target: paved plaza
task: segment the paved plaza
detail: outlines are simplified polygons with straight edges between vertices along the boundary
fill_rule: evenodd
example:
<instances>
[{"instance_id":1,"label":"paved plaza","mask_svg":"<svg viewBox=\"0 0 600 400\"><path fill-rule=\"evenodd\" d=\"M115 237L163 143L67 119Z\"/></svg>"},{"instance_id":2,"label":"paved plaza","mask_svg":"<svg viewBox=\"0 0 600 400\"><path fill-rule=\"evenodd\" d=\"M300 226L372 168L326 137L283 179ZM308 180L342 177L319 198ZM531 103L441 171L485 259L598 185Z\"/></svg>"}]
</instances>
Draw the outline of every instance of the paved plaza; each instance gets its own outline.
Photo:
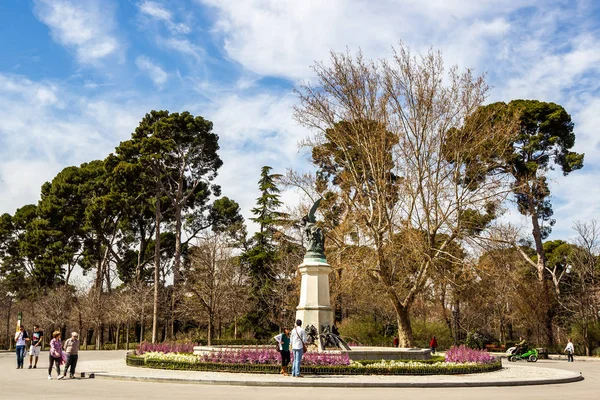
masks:
<instances>
[{"instance_id":1,"label":"paved plaza","mask_svg":"<svg viewBox=\"0 0 600 400\"><path fill-rule=\"evenodd\" d=\"M560 360L542 360L534 364L523 364L501 372L490 373L485 377L463 376L465 381L494 379L502 374L518 372L525 378L529 367L539 369L540 376L573 376L558 370L570 371L577 374L581 372L586 379L579 382L549 385L505 387L421 388L352 388L273 386L267 387L227 385L227 381L245 380L244 374L211 374L218 375L219 384L162 383L152 382L109 380L104 378L64 380L47 380L47 352L43 352L37 370L16 370L14 353L0 353L0 366L3 372L0 378L0 398L57 399L177 399L181 398L226 399L232 398L263 399L301 398L306 399L362 399L366 398L389 399L409 398L432 399L596 399L600 390L600 361L589 360L570 363ZM167 376L186 379L190 376L210 378L210 373L148 370L123 366L124 352L102 351L82 351L78 370L122 376L155 377ZM310 377L293 379L276 376L261 376L253 375L252 380L287 383L296 382L304 384L324 382L325 380L379 382L398 381L409 377L342 377L334 378ZM446 382L461 377L413 377L413 381Z\"/></svg>"}]
</instances>

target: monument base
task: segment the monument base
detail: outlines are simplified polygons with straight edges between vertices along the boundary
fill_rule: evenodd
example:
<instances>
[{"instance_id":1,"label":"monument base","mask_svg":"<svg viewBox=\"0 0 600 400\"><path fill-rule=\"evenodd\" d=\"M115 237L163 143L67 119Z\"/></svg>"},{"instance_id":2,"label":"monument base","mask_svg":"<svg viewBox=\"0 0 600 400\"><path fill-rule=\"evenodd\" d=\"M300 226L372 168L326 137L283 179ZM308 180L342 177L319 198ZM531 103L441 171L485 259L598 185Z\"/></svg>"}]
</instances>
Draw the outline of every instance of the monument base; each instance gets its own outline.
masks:
<instances>
[{"instance_id":1,"label":"monument base","mask_svg":"<svg viewBox=\"0 0 600 400\"><path fill-rule=\"evenodd\" d=\"M332 269L325 259L321 258L305 258L303 262L299 267L301 278L300 300L296 313L296 319L302 320L302 325L305 329L314 327L320 335L326 327L331 327L334 321L333 316L333 311L330 303L329 290L329 280L328 276Z\"/></svg>"}]
</instances>

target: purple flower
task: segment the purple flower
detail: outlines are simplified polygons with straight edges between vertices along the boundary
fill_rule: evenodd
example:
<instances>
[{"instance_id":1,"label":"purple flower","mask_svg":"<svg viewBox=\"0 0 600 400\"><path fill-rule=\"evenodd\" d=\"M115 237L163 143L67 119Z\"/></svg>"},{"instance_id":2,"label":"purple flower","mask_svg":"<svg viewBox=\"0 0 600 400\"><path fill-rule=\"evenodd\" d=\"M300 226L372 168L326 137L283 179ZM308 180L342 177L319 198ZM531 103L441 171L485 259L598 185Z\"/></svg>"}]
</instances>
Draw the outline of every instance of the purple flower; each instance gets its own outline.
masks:
<instances>
[{"instance_id":1,"label":"purple flower","mask_svg":"<svg viewBox=\"0 0 600 400\"><path fill-rule=\"evenodd\" d=\"M449 349L446 353L445 360L447 362L464 363L469 362L484 363L488 363L492 362L496 359L485 350L478 350L469 348L463 345L457 347L453 347Z\"/></svg>"}]
</instances>

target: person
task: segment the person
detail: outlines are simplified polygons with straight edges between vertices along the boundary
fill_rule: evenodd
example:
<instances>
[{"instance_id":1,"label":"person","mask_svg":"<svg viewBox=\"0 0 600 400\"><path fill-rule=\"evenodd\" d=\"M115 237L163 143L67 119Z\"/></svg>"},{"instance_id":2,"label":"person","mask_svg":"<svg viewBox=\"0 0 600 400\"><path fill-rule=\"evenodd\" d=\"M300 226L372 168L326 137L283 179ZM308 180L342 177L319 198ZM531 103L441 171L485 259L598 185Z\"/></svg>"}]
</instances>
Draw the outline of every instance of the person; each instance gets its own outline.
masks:
<instances>
[{"instance_id":1,"label":"person","mask_svg":"<svg viewBox=\"0 0 600 400\"><path fill-rule=\"evenodd\" d=\"M527 349L527 343L525 339L521 336L520 335L519 340L520 340L518 344L517 342L515 354L518 355L525 353Z\"/></svg>"},{"instance_id":2,"label":"person","mask_svg":"<svg viewBox=\"0 0 600 400\"><path fill-rule=\"evenodd\" d=\"M568 338L568 342L566 347L565 350L566 354L567 352L567 356L568 362L573 362L574 360L573 356L574 352L574 346L572 342L571 338Z\"/></svg>"},{"instance_id":3,"label":"person","mask_svg":"<svg viewBox=\"0 0 600 400\"><path fill-rule=\"evenodd\" d=\"M290 331L288 328L284 328L284 332L274 337L278 344L278 348L281 356L282 364L281 374L288 376L287 368L289 364L290 360Z\"/></svg>"},{"instance_id":4,"label":"person","mask_svg":"<svg viewBox=\"0 0 600 400\"><path fill-rule=\"evenodd\" d=\"M302 327L302 322L299 318L296 322L296 325L292 331L290 339L294 356L292 368L292 377L301 377L300 368L301 362L305 347L305 344L307 340L306 332Z\"/></svg>"},{"instance_id":5,"label":"person","mask_svg":"<svg viewBox=\"0 0 600 400\"><path fill-rule=\"evenodd\" d=\"M29 340L28 334L24 327L25 326L20 326L18 331L15 334L14 339L16 343L15 350L16 348L17 364L17 369L23 369L23 365L26 352L26 345Z\"/></svg>"},{"instance_id":6,"label":"person","mask_svg":"<svg viewBox=\"0 0 600 400\"><path fill-rule=\"evenodd\" d=\"M69 377L74 379L75 369L77 364L78 358L78 352L80 343L77 332L72 332L71 337L65 341L64 347L67 358L66 364L64 370L63 378L66 377L68 371L70 366Z\"/></svg>"},{"instance_id":7,"label":"person","mask_svg":"<svg viewBox=\"0 0 600 400\"><path fill-rule=\"evenodd\" d=\"M37 368L38 359L40 354L43 337L43 331L41 331L37 325L33 325L33 331L31 337L31 345L29 351L30 355L29 360L29 369ZM32 367L32 362L35 355L35 362Z\"/></svg>"},{"instance_id":8,"label":"person","mask_svg":"<svg viewBox=\"0 0 600 400\"><path fill-rule=\"evenodd\" d=\"M399 339L398 337L394 337L393 342L393 347L399 347Z\"/></svg>"},{"instance_id":9,"label":"person","mask_svg":"<svg viewBox=\"0 0 600 400\"><path fill-rule=\"evenodd\" d=\"M52 335L53 338L50 343L49 356L48 379L49 380L53 379L51 375L53 366L55 363L58 379L61 379L60 366L62 359L62 350L61 333L58 331L54 331Z\"/></svg>"},{"instance_id":10,"label":"person","mask_svg":"<svg viewBox=\"0 0 600 400\"><path fill-rule=\"evenodd\" d=\"M433 336L430 342L431 353L434 354L436 353L437 343L436 338L437 337Z\"/></svg>"}]
</instances>

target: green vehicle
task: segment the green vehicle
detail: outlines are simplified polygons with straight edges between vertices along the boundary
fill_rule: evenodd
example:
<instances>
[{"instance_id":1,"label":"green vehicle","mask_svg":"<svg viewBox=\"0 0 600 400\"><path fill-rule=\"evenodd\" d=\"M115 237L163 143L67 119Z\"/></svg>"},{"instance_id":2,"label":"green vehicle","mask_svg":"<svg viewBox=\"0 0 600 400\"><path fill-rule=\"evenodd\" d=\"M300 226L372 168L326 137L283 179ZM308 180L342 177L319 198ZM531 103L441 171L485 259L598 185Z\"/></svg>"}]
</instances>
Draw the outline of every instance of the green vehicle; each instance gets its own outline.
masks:
<instances>
[{"instance_id":1,"label":"green vehicle","mask_svg":"<svg viewBox=\"0 0 600 400\"><path fill-rule=\"evenodd\" d=\"M534 348L528 349L524 352L520 354L516 354L517 350L517 347L512 347L507 350L508 361L513 362L524 360L528 362L536 362L538 359L538 351Z\"/></svg>"}]
</instances>

